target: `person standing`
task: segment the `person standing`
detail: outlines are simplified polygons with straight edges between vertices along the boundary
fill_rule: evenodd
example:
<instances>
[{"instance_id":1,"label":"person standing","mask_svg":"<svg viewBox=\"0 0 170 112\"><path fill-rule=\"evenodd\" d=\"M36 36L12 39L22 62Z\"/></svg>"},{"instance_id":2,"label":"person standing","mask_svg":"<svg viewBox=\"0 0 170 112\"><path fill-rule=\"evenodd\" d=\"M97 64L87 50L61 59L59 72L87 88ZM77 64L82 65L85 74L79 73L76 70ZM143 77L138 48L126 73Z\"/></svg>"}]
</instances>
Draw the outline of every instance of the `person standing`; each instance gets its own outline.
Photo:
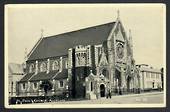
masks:
<instances>
[{"instance_id":1,"label":"person standing","mask_svg":"<svg viewBox=\"0 0 170 112\"><path fill-rule=\"evenodd\" d=\"M111 100L111 93L110 89L107 89L106 99L107 97L107 99L110 98Z\"/></svg>"},{"instance_id":2,"label":"person standing","mask_svg":"<svg viewBox=\"0 0 170 112\"><path fill-rule=\"evenodd\" d=\"M111 92L109 88L108 96L111 100Z\"/></svg>"}]
</instances>

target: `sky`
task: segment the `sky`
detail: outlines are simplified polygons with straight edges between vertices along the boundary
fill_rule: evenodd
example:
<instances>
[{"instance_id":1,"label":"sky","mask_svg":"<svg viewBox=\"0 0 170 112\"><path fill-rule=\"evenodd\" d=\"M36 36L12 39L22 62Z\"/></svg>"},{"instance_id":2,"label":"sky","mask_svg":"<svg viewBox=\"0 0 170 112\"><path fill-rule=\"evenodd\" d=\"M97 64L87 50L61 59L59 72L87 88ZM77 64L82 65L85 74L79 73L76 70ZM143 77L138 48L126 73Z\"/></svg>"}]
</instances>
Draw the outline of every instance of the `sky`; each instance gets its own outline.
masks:
<instances>
[{"instance_id":1,"label":"sky","mask_svg":"<svg viewBox=\"0 0 170 112\"><path fill-rule=\"evenodd\" d=\"M134 58L137 64L147 64L152 66L156 68L160 68L164 65L165 55L165 46L164 21L165 17L164 16L164 9L163 5L124 5L126 4L118 5L113 4L87 5L82 5L77 5L8 5L5 10L6 14L5 19L6 23L5 30L5 37L7 46L5 51L8 52L8 63L18 63L20 64L24 62L25 52L29 53L33 47L40 38L42 33L41 34L41 29L44 29L43 36L45 37L63 33L80 29L88 27L102 24L114 21L116 21L117 15L117 10L119 10L119 15L123 25L125 28L127 35L129 34L128 32L131 28L131 32L133 41L133 46Z\"/></svg>"}]
</instances>

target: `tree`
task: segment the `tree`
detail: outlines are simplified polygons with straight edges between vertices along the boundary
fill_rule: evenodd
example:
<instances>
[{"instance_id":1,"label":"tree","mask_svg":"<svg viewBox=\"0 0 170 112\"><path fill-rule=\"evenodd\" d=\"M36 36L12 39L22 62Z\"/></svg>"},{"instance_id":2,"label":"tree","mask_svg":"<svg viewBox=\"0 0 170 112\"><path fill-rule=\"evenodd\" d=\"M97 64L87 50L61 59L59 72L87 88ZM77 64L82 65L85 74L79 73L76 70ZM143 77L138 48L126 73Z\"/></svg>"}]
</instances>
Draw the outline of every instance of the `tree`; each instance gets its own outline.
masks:
<instances>
[{"instance_id":1,"label":"tree","mask_svg":"<svg viewBox=\"0 0 170 112\"><path fill-rule=\"evenodd\" d=\"M47 80L45 81L43 81L40 85L40 89L43 89L45 93L44 96L46 96L49 90L50 91L51 90L53 86L51 82Z\"/></svg>"}]
</instances>

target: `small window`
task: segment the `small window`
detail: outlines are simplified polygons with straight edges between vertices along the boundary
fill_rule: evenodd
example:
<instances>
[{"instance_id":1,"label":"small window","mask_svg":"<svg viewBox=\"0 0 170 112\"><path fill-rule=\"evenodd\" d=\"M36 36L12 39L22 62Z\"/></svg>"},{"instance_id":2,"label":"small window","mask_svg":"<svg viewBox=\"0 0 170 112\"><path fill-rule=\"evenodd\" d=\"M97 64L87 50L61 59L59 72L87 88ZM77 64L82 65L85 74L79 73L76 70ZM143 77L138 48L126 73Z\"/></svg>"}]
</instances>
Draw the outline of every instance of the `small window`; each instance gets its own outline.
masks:
<instances>
[{"instance_id":1,"label":"small window","mask_svg":"<svg viewBox=\"0 0 170 112\"><path fill-rule=\"evenodd\" d=\"M64 82L63 81L59 81L59 87L62 88L64 87Z\"/></svg>"},{"instance_id":2,"label":"small window","mask_svg":"<svg viewBox=\"0 0 170 112\"><path fill-rule=\"evenodd\" d=\"M54 61L52 67L53 70L59 70L59 62L58 61Z\"/></svg>"},{"instance_id":3,"label":"small window","mask_svg":"<svg viewBox=\"0 0 170 112\"><path fill-rule=\"evenodd\" d=\"M45 63L43 63L45 62L41 63L40 68L40 72L45 72L47 69L47 67Z\"/></svg>"},{"instance_id":4,"label":"small window","mask_svg":"<svg viewBox=\"0 0 170 112\"><path fill-rule=\"evenodd\" d=\"M145 71L144 73L142 70L142 76L144 76Z\"/></svg>"},{"instance_id":5,"label":"small window","mask_svg":"<svg viewBox=\"0 0 170 112\"><path fill-rule=\"evenodd\" d=\"M25 89L26 87L25 83L22 84L22 89Z\"/></svg>"},{"instance_id":6,"label":"small window","mask_svg":"<svg viewBox=\"0 0 170 112\"><path fill-rule=\"evenodd\" d=\"M32 73L34 68L34 64L31 64L29 68L29 73Z\"/></svg>"},{"instance_id":7,"label":"small window","mask_svg":"<svg viewBox=\"0 0 170 112\"><path fill-rule=\"evenodd\" d=\"M151 78L155 78L155 74L151 73Z\"/></svg>"},{"instance_id":8,"label":"small window","mask_svg":"<svg viewBox=\"0 0 170 112\"><path fill-rule=\"evenodd\" d=\"M93 91L93 82L91 82L91 91Z\"/></svg>"},{"instance_id":9,"label":"small window","mask_svg":"<svg viewBox=\"0 0 170 112\"><path fill-rule=\"evenodd\" d=\"M156 74L157 78L158 80L159 78L159 74Z\"/></svg>"},{"instance_id":10,"label":"small window","mask_svg":"<svg viewBox=\"0 0 170 112\"><path fill-rule=\"evenodd\" d=\"M37 83L35 81L33 84L34 89L38 88L37 87Z\"/></svg>"},{"instance_id":11,"label":"small window","mask_svg":"<svg viewBox=\"0 0 170 112\"><path fill-rule=\"evenodd\" d=\"M156 72L156 77L158 80L158 74Z\"/></svg>"},{"instance_id":12,"label":"small window","mask_svg":"<svg viewBox=\"0 0 170 112\"><path fill-rule=\"evenodd\" d=\"M146 72L146 77L149 78L150 78L150 73Z\"/></svg>"}]
</instances>

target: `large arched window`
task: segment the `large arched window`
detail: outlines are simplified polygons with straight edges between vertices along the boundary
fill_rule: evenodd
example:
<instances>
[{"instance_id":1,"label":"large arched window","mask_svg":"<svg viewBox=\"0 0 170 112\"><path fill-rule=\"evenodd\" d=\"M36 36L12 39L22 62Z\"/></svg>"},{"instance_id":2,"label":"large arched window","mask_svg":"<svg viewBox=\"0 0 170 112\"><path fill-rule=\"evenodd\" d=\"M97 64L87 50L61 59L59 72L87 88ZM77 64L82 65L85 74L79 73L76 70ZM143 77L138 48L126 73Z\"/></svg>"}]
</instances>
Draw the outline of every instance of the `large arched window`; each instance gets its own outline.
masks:
<instances>
[{"instance_id":1,"label":"large arched window","mask_svg":"<svg viewBox=\"0 0 170 112\"><path fill-rule=\"evenodd\" d=\"M45 72L47 69L47 67L45 63L43 63L45 62L41 63L40 68L40 72Z\"/></svg>"},{"instance_id":2,"label":"large arched window","mask_svg":"<svg viewBox=\"0 0 170 112\"><path fill-rule=\"evenodd\" d=\"M29 73L35 72L34 71L34 64L31 64L29 68Z\"/></svg>"},{"instance_id":3,"label":"large arched window","mask_svg":"<svg viewBox=\"0 0 170 112\"><path fill-rule=\"evenodd\" d=\"M80 52L82 53L77 53L76 56L76 65L79 66L85 66L86 64L86 60L87 54L84 52Z\"/></svg>"},{"instance_id":4,"label":"large arched window","mask_svg":"<svg viewBox=\"0 0 170 112\"><path fill-rule=\"evenodd\" d=\"M52 70L59 70L59 62L58 61L54 61L52 66Z\"/></svg>"}]
</instances>

